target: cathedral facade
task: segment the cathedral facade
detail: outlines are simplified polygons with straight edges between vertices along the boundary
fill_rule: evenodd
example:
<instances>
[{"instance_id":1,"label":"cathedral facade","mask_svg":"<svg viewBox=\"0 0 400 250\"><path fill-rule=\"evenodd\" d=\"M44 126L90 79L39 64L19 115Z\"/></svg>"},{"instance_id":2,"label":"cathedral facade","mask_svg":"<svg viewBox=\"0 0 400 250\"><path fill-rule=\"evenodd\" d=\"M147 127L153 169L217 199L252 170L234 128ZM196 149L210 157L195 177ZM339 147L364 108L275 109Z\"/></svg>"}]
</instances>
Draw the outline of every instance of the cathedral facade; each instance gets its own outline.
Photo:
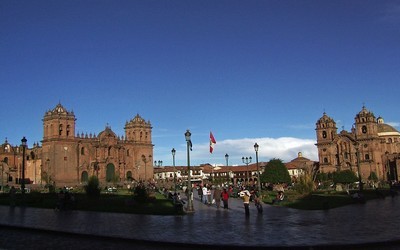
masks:
<instances>
[{"instance_id":1,"label":"cathedral facade","mask_svg":"<svg viewBox=\"0 0 400 250\"><path fill-rule=\"evenodd\" d=\"M113 184L133 180L145 180L153 178L153 166L152 162L153 156L152 131L151 123L144 120L139 114L125 124L125 135L120 137L113 132L109 125L97 135L93 134L76 134L75 128L76 120L74 113L66 109L59 103L55 108L46 112L43 118L43 136L42 145L35 143L32 148L26 150L25 177L33 184L55 184L59 186L68 186L77 185L87 182L88 178L93 175L97 176L102 184ZM22 154L21 146L13 147L7 141L2 145L3 165L8 177L2 180L15 184L21 179L22 174L21 160Z\"/></svg>"},{"instance_id":2,"label":"cathedral facade","mask_svg":"<svg viewBox=\"0 0 400 250\"><path fill-rule=\"evenodd\" d=\"M385 123L382 117L376 118L374 114L368 110L363 106L361 111L354 117L355 121L350 132L343 129L338 133L335 121L324 112L322 117L316 123L316 132L320 171L325 173L344 170L352 170L358 175L360 174L363 181L366 181L373 171L380 180L394 180L398 181L399 178L397 169L400 165L398 159L400 159L400 133L393 127Z\"/></svg>"}]
</instances>

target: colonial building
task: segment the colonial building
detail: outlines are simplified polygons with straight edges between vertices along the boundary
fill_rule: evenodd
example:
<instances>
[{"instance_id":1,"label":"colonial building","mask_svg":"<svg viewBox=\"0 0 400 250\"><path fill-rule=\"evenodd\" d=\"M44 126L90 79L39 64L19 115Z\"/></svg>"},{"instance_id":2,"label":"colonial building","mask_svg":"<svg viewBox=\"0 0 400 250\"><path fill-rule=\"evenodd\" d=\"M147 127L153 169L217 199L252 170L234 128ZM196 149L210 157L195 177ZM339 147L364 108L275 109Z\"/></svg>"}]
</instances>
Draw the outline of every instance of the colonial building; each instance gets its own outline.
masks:
<instances>
[{"instance_id":1,"label":"colonial building","mask_svg":"<svg viewBox=\"0 0 400 250\"><path fill-rule=\"evenodd\" d=\"M286 167L292 180L295 181L297 178L306 173L311 174L313 178L315 178L319 168L319 166L318 162L312 161L310 159L303 157L302 153L300 152L299 151L298 156L298 157L285 164Z\"/></svg>"},{"instance_id":2,"label":"colonial building","mask_svg":"<svg viewBox=\"0 0 400 250\"><path fill-rule=\"evenodd\" d=\"M153 170L152 161L153 157L152 130L151 124L138 115L125 123L125 136L117 136L108 125L98 135L92 134L75 134L76 118L74 112L66 110L60 103L55 108L46 112L43 119L43 134L42 147L35 143L33 148L26 150L26 156L25 177L35 184L39 184L74 185L86 182L91 175L96 175L102 183L117 183L132 179L143 180L153 178ZM0 152L3 171L7 173L7 182L18 183L18 179L22 177L22 151L21 146L11 146L6 140Z\"/></svg>"},{"instance_id":3,"label":"colonial building","mask_svg":"<svg viewBox=\"0 0 400 250\"><path fill-rule=\"evenodd\" d=\"M316 123L317 146L319 158L320 171L325 173L349 169L353 171L357 174L361 174L361 178L366 181L373 171L380 180L398 180L396 160L400 152L400 133L393 127L385 123L382 117L375 118L375 115L363 106L361 111L355 117L355 122L350 132L343 129L338 133L335 121L324 112L322 117Z\"/></svg>"}]
</instances>

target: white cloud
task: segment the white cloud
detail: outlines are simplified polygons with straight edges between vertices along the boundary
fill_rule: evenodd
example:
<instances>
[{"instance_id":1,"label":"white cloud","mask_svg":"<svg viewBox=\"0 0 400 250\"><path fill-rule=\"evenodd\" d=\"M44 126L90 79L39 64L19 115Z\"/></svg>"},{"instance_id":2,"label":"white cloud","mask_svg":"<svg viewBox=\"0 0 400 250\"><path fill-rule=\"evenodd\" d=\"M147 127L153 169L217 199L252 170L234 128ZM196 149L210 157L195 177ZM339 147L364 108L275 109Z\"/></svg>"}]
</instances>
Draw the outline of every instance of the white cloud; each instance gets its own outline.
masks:
<instances>
[{"instance_id":1,"label":"white cloud","mask_svg":"<svg viewBox=\"0 0 400 250\"><path fill-rule=\"evenodd\" d=\"M191 165L197 165L207 163L222 165L226 164L225 156L226 152L229 156L229 165L241 165L243 164L241 160L242 157L252 157L255 163L255 154L254 145L256 141L259 146L259 162L264 161L266 162L273 158L278 158L286 162L290 161L297 157L298 153L301 152L303 156L311 160L318 160L318 154L315 140L307 139L302 139L290 137L283 137L279 138L255 138L229 139L221 141L218 141L214 148L213 155L209 153L209 143L197 144L193 144L193 151L190 152ZM176 165L187 165L187 158L186 145L182 143L176 154ZM163 155L168 159L172 158L170 150Z\"/></svg>"}]
</instances>

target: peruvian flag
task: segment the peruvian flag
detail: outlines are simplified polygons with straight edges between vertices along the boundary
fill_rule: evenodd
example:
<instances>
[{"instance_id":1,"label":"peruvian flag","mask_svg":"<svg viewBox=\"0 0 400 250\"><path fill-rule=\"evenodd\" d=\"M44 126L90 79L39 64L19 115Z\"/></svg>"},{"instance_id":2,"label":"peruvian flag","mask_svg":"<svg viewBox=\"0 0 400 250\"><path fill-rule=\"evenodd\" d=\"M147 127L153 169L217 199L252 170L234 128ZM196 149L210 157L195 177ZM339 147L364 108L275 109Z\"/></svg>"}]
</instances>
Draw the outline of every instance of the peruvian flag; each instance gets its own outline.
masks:
<instances>
[{"instance_id":1,"label":"peruvian flag","mask_svg":"<svg viewBox=\"0 0 400 250\"><path fill-rule=\"evenodd\" d=\"M211 131L210 132L210 153L212 153L214 148L214 146L216 143L216 141Z\"/></svg>"}]
</instances>

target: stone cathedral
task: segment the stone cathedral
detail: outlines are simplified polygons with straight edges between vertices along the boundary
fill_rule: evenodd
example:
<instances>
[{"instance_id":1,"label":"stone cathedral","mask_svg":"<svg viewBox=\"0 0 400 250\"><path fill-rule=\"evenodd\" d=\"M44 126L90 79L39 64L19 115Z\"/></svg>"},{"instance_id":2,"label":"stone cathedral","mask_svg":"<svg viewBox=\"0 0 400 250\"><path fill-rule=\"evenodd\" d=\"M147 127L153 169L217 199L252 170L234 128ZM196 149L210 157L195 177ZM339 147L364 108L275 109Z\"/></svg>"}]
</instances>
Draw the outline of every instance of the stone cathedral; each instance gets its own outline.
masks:
<instances>
[{"instance_id":1,"label":"stone cathedral","mask_svg":"<svg viewBox=\"0 0 400 250\"><path fill-rule=\"evenodd\" d=\"M361 174L362 180L365 182L373 171L380 180L393 180L398 181L399 177L397 169L400 164L400 133L393 127L385 123L382 117L376 118L374 114L368 110L364 105L361 110L354 118L355 122L350 132L343 130L338 133L335 121L324 112L322 117L316 123L317 146L318 150L320 171L325 173L349 169L353 171L357 174Z\"/></svg>"},{"instance_id":2,"label":"stone cathedral","mask_svg":"<svg viewBox=\"0 0 400 250\"><path fill-rule=\"evenodd\" d=\"M68 185L66 186L78 185L86 182L90 176L96 175L103 184L114 184L134 180L148 180L153 178L153 157L152 128L150 123L137 114L132 120L127 121L124 128L125 136L117 136L108 125L98 135L92 134L77 134L75 130L76 118L73 111L69 111L59 104L53 109L45 112L43 119L43 136L42 145L35 143L32 148L26 150L26 159L25 176L32 184L54 184L58 186ZM3 168L7 170L7 178L3 179L16 184L21 176L21 146L14 147L5 142L2 147Z\"/></svg>"}]
</instances>

